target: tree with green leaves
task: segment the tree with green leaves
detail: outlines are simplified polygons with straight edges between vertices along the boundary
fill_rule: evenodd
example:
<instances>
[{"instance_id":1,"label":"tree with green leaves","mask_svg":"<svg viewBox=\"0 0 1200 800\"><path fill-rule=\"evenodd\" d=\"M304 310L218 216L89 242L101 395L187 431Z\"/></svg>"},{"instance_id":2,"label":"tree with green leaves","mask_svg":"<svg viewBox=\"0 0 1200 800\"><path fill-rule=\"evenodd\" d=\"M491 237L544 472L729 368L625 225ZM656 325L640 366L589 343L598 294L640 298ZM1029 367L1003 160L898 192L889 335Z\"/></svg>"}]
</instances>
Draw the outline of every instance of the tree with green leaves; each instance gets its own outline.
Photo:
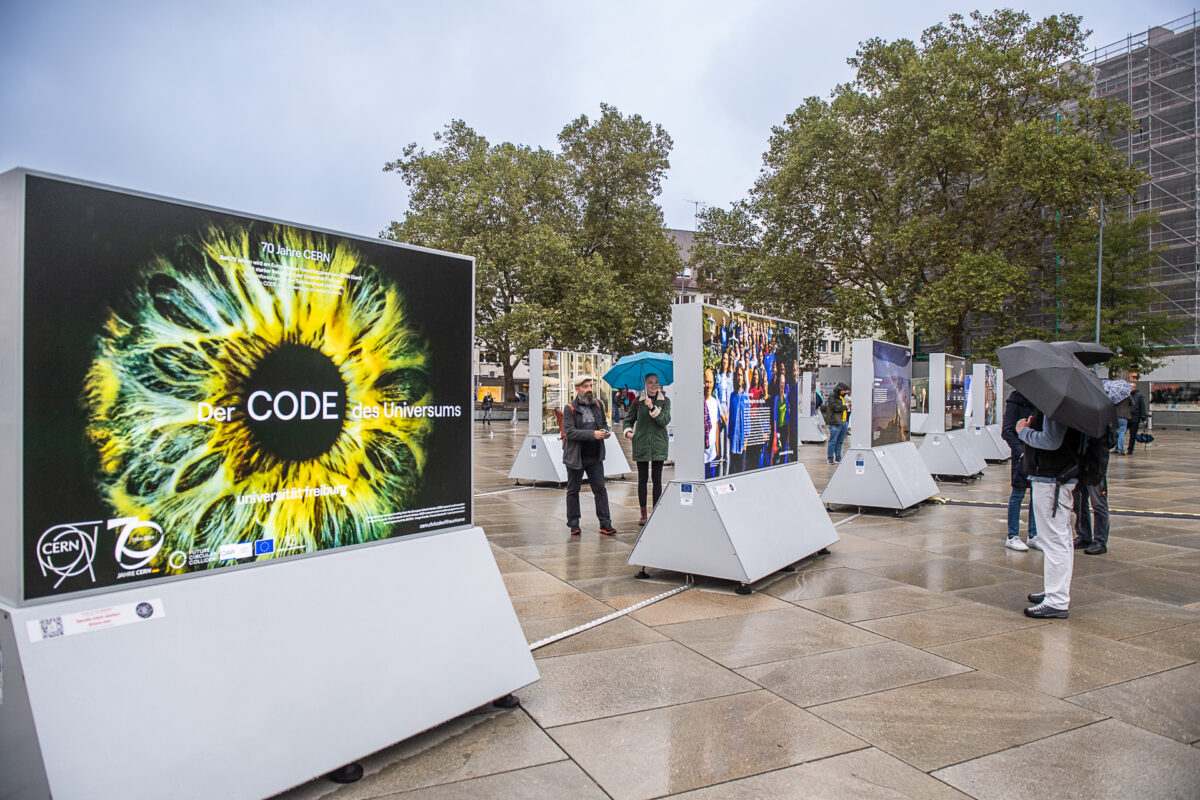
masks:
<instances>
[{"instance_id":1,"label":"tree with green leaves","mask_svg":"<svg viewBox=\"0 0 1200 800\"><path fill-rule=\"evenodd\" d=\"M762 259L763 283L785 285L799 264L806 282L826 288L831 322L848 335L879 335L894 341L911 341L914 330L960 353L974 334L976 352L985 352L1026 332L1021 313L1035 303L1049 282L1050 246L1059 238L1072 238L1099 197L1121 198L1133 192L1141 176L1107 140L1132 123L1128 107L1092 97L1087 68L1080 62L1087 34L1076 15L1052 16L1036 24L1024 13L1004 9L989 15L956 16L925 31L920 42L868 40L849 61L856 78L836 88L829 100L809 98L772 131L761 175L741 209L771 246ZM705 265L719 285L737 286L740 271L724 257ZM702 234L712 238L720 227L712 224Z\"/></svg>"},{"instance_id":2,"label":"tree with green leaves","mask_svg":"<svg viewBox=\"0 0 1200 800\"><path fill-rule=\"evenodd\" d=\"M678 270L679 256L669 241L653 198L659 191L671 143L665 132L636 116L625 118L610 106L602 106L601 118L593 124L583 115L561 133L562 154L506 142L493 145L459 119L434 136L439 146L430 152L411 143L400 158L383 169L399 174L410 190L404 220L390 223L382 237L467 254L476 257L476 339L483 350L497 354L504 374L505 397L514 400L513 371L532 347L626 352L639 345L660 345L667 330L671 277Z\"/></svg>"},{"instance_id":3,"label":"tree with green leaves","mask_svg":"<svg viewBox=\"0 0 1200 800\"><path fill-rule=\"evenodd\" d=\"M1129 371L1146 373L1163 360L1152 347L1157 343L1168 341L1183 324L1166 314L1149 312L1150 304L1162 301L1162 295L1149 284L1157 257L1147 234L1156 223L1153 215L1143 214L1130 219L1106 216L1103 233L1103 264L1100 282L1100 343L1112 349L1116 355L1105 364L1113 375ZM1057 294L1059 319L1068 327L1060 332L1071 338L1094 341L1097 309L1097 272L1099 237L1098 219L1093 219L1090 225L1081 227L1078 240L1064 248Z\"/></svg>"}]
</instances>

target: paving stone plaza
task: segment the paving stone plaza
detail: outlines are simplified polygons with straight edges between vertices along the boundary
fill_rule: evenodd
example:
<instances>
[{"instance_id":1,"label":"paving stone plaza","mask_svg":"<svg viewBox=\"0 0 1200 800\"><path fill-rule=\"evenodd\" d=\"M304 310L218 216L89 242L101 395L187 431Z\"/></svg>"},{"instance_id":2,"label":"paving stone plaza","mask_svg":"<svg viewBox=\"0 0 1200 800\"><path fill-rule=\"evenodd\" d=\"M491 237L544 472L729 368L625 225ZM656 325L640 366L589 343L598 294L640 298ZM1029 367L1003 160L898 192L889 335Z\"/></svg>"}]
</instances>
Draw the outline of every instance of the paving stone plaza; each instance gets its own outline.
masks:
<instances>
[{"instance_id":1,"label":"paving stone plaza","mask_svg":"<svg viewBox=\"0 0 1200 800\"><path fill-rule=\"evenodd\" d=\"M1041 554L1004 548L1008 464L991 465L982 479L967 484L941 483L939 497L981 505L927 504L911 516L832 514L841 539L828 556L815 556L755 584L751 596L736 595L732 584L699 580L698 587L535 651L541 680L519 692L519 710L480 709L363 760L366 777L346 786L318 780L284 794L288 798L640 798L971 797L1196 798L1200 792L1200 436L1160 431L1154 444L1128 457L1113 456L1109 477L1112 509L1184 514L1178 517L1113 514L1108 554L1076 557L1069 620L1035 620L1022 616L1026 593L1041 590ZM516 488L506 475L525 429L504 423L475 430L476 519L486 532L526 635L532 643L681 585L685 576L661 572L639 581L625 561L638 534L635 477L608 484L618 535L601 538L585 495L583 537L568 541L563 489L547 486ZM800 454L819 490L831 475L823 446L806 445Z\"/></svg>"}]
</instances>

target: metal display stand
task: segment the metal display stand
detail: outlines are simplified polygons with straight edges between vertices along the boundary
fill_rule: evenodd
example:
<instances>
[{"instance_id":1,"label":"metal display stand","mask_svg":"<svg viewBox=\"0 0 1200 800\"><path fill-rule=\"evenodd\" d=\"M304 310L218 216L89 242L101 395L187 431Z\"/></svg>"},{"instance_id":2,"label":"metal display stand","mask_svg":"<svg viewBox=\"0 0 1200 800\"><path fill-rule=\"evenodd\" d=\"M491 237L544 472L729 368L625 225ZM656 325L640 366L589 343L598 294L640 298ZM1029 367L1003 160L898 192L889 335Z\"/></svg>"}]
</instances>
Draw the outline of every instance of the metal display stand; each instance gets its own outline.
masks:
<instances>
[{"instance_id":1,"label":"metal display stand","mask_svg":"<svg viewBox=\"0 0 1200 800\"><path fill-rule=\"evenodd\" d=\"M562 483L568 480L567 470L563 460L563 445L558 434L527 434L510 470L509 477L515 480L526 480ZM617 438L621 433L617 427L612 437L605 443L605 475L611 477L629 474L631 469Z\"/></svg>"},{"instance_id":2,"label":"metal display stand","mask_svg":"<svg viewBox=\"0 0 1200 800\"><path fill-rule=\"evenodd\" d=\"M907 441L872 447L872 412L875 377L874 354L874 339L858 339L853 342L852 380L851 445L821 495L821 500L828 505L847 505L901 510L914 506L935 495L937 486L914 444Z\"/></svg>"},{"instance_id":3,"label":"metal display stand","mask_svg":"<svg viewBox=\"0 0 1200 800\"><path fill-rule=\"evenodd\" d=\"M828 438L828 432L819 413L814 415L808 413L808 405L816 390L815 381L815 375L811 372L804 372L801 377L800 406L797 410L798 416L798 440L805 443L824 443Z\"/></svg>"},{"instance_id":4,"label":"metal display stand","mask_svg":"<svg viewBox=\"0 0 1200 800\"><path fill-rule=\"evenodd\" d=\"M745 586L837 542L839 537L803 464L795 463L700 482L670 481L628 558L627 564L736 581Z\"/></svg>"},{"instance_id":5,"label":"metal display stand","mask_svg":"<svg viewBox=\"0 0 1200 800\"><path fill-rule=\"evenodd\" d=\"M56 209L26 190L28 178L41 185L83 186L91 198L87 212L115 216L93 193L120 194L120 204L170 203L172 219L193 211L233 213L14 169L0 176L0 273L12 289L0 302L0 338L9 343L0 361L0 575L0 797L10 800L29 798L258 798L270 796L332 771L352 778L351 762L488 703L502 699L539 676L486 536L465 511L460 526L257 562L257 555L275 552L275 537L224 543L211 550L248 549L220 559L243 563L124 583L96 582L101 567L138 554L146 571L166 537L154 522L101 518L97 508L81 521L53 526L32 542L26 535L31 513L28 484L38 474L29 456L51 446L25 423L30 389L43 389L44 374L30 367L47 347L27 336L30 276L47 277L28 266L30 220L56 224ZM87 281L108 279L92 263L54 262L54 278L69 295ZM460 479L467 507L473 494L470 450L455 455L443 480ZM459 300L443 312L457 311L463 363L469 358L472 329L471 303ZM127 532L132 526L159 531L157 546L129 550ZM47 593L36 580L49 574L75 581L59 594ZM175 570L203 548L177 552L164 562ZM62 521L80 519L66 497L50 501L62 505ZM46 558L65 551L77 554L74 562ZM122 521L122 534L98 538ZM139 217L136 225L150 230L153 219ZM56 464L68 477L73 463ZM55 529L72 533L50 539ZM73 353L52 353L66 362Z\"/></svg>"},{"instance_id":6,"label":"metal display stand","mask_svg":"<svg viewBox=\"0 0 1200 800\"><path fill-rule=\"evenodd\" d=\"M483 530L470 528L315 557L24 607L0 605L0 650L3 654L3 701L0 705L0 796L7 798L260 798L283 791L503 696L539 678ZM150 602L156 613L137 623L39 640L42 620ZM135 773L113 767L129 761L131 743L143 743L154 756L138 759Z\"/></svg>"},{"instance_id":7,"label":"metal display stand","mask_svg":"<svg viewBox=\"0 0 1200 800\"><path fill-rule=\"evenodd\" d=\"M806 443L824 443L828 438L828 431L823 425L823 420L819 417L801 416L798 420L799 441Z\"/></svg>"},{"instance_id":8,"label":"metal display stand","mask_svg":"<svg viewBox=\"0 0 1200 800\"><path fill-rule=\"evenodd\" d=\"M987 461L1003 461L1011 458L1011 449L1001 436L1001 424L986 424L986 374L988 369L994 369L989 365L978 363L973 365L972 384L972 415L968 423L968 432L971 441L977 452ZM1003 417L1000 408L1003 383L1003 370L995 369L996 376L995 417L998 421Z\"/></svg>"},{"instance_id":9,"label":"metal display stand","mask_svg":"<svg viewBox=\"0 0 1200 800\"><path fill-rule=\"evenodd\" d=\"M845 455L821 495L821 500L828 505L845 505L903 510L916 505L934 496L938 488L917 449L910 441L877 448L852 448Z\"/></svg>"},{"instance_id":10,"label":"metal display stand","mask_svg":"<svg viewBox=\"0 0 1200 800\"><path fill-rule=\"evenodd\" d=\"M918 451L930 473L935 476L962 477L971 477L981 475L986 467L986 462L973 447L970 437L962 430L947 433L941 432L927 434Z\"/></svg>"},{"instance_id":11,"label":"metal display stand","mask_svg":"<svg viewBox=\"0 0 1200 800\"><path fill-rule=\"evenodd\" d=\"M545 433L543 429L543 383L546 378L543 374L543 349L532 349L529 353L530 374L528 432L512 464L508 477L517 481L523 480L565 483L568 478L566 467L562 462L563 446L559 432ZM605 444L605 475L610 477L628 475L631 470L617 437L621 435L621 425L611 421L611 408L608 413L613 435ZM558 351L565 355L569 351ZM603 354L589 354L597 357Z\"/></svg>"},{"instance_id":12,"label":"metal display stand","mask_svg":"<svg viewBox=\"0 0 1200 800\"><path fill-rule=\"evenodd\" d=\"M1011 458L1011 450L1008 444L1001 438L1001 425L987 425L973 428L966 432L975 448L985 460L1001 462Z\"/></svg>"}]
</instances>

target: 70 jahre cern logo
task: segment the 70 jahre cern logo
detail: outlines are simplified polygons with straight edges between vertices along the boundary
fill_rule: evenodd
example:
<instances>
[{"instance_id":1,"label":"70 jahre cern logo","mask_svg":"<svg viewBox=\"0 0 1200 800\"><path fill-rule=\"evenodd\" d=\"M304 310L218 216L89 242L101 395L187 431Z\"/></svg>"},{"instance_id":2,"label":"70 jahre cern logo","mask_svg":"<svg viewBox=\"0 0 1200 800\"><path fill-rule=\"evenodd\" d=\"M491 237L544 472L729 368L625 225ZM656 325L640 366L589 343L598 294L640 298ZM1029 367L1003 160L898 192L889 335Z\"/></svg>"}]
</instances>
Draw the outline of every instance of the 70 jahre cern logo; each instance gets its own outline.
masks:
<instances>
[{"instance_id":1,"label":"70 jahre cern logo","mask_svg":"<svg viewBox=\"0 0 1200 800\"><path fill-rule=\"evenodd\" d=\"M54 585L56 589L66 578L88 573L94 583L93 561L96 553L97 534L98 526L104 521L92 521L57 525L45 530L37 542L37 555L43 576L53 573L59 577Z\"/></svg>"}]
</instances>

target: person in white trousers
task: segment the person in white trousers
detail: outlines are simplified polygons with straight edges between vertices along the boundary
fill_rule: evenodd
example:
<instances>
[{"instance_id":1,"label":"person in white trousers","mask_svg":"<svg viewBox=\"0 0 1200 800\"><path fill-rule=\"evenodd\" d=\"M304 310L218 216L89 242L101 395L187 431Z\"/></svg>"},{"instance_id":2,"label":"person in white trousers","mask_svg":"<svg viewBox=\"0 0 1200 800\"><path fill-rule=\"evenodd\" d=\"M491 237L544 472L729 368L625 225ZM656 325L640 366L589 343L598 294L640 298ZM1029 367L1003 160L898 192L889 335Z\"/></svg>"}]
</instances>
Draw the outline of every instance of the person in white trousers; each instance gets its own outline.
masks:
<instances>
[{"instance_id":1,"label":"person in white trousers","mask_svg":"<svg viewBox=\"0 0 1200 800\"><path fill-rule=\"evenodd\" d=\"M1076 464L1067 427L1039 413L1017 422L1017 436L1026 444L1025 467L1032 489L1032 502L1039 542L1042 544L1044 585L1043 592L1030 594L1028 600L1036 605L1025 609L1024 615L1035 618L1068 618L1074 553L1071 517L1075 478L1059 482L1064 470Z\"/></svg>"}]
</instances>

